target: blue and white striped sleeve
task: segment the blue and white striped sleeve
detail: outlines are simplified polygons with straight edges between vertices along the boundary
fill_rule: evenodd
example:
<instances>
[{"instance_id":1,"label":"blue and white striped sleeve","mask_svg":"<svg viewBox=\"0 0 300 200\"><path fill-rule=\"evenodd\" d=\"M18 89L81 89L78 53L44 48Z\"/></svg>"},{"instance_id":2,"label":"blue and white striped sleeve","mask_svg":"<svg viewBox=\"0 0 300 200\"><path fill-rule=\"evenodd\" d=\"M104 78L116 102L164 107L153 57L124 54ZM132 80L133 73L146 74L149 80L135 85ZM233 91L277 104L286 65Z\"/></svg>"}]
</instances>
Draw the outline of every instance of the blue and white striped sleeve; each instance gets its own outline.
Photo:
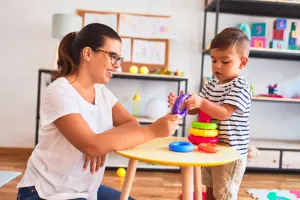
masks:
<instances>
[{"instance_id":1,"label":"blue and white striped sleeve","mask_svg":"<svg viewBox=\"0 0 300 200\"><path fill-rule=\"evenodd\" d=\"M247 111L249 111L251 104L251 97L252 99L251 89L249 85L245 81L241 80L234 81L231 89L227 94L225 98L224 104L228 104L236 106L238 108L237 112L239 112L242 114Z\"/></svg>"},{"instance_id":2,"label":"blue and white striped sleeve","mask_svg":"<svg viewBox=\"0 0 300 200\"><path fill-rule=\"evenodd\" d=\"M207 89L207 83L201 90L199 94L200 97L205 98L206 98L207 91L208 87Z\"/></svg>"}]
</instances>

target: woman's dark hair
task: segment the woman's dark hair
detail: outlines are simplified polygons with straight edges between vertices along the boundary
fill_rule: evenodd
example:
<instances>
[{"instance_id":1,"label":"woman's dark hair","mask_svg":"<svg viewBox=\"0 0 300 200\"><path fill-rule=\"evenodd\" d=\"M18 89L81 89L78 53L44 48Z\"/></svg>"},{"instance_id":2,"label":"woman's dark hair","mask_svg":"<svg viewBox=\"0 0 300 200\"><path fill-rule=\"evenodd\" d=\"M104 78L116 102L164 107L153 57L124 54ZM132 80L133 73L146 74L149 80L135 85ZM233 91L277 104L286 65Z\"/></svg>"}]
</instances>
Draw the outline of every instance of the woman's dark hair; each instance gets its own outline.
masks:
<instances>
[{"instance_id":1,"label":"woman's dark hair","mask_svg":"<svg viewBox=\"0 0 300 200\"><path fill-rule=\"evenodd\" d=\"M105 38L109 38L118 40L121 42L120 36L110 27L106 25L98 23L94 23L87 25L81 29L78 33L72 32L68 34L61 40L58 51L58 62L57 60L58 71L52 75L54 79L56 79L63 76L70 75L77 72L78 66L80 59L80 54L83 48L90 47L94 52L98 48L104 47L105 43Z\"/></svg>"}]
</instances>

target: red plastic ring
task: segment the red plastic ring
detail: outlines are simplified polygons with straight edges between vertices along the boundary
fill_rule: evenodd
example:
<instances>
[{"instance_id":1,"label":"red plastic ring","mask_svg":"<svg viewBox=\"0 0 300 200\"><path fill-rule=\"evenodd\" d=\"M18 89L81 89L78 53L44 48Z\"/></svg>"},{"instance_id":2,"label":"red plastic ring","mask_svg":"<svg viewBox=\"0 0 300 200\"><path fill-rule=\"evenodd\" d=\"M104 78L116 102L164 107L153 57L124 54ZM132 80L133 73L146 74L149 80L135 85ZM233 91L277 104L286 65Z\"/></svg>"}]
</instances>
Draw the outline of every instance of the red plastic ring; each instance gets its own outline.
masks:
<instances>
[{"instance_id":1,"label":"red plastic ring","mask_svg":"<svg viewBox=\"0 0 300 200\"><path fill-rule=\"evenodd\" d=\"M199 143L204 143L217 144L218 142L218 137L203 137L199 136L189 135L188 138L189 141L196 145L201 144Z\"/></svg>"}]
</instances>

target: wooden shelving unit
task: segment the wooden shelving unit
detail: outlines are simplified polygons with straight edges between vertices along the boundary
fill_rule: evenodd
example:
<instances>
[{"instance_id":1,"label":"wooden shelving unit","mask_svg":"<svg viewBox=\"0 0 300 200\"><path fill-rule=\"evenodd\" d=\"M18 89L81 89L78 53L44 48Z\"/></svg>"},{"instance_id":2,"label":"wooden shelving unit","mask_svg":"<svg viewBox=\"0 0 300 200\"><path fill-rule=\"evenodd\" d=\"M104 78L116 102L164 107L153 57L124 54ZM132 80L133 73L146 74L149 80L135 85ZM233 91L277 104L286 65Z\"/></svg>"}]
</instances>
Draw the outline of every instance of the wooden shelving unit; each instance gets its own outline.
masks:
<instances>
[{"instance_id":1,"label":"wooden shelving unit","mask_svg":"<svg viewBox=\"0 0 300 200\"><path fill-rule=\"evenodd\" d=\"M282 60L295 60L299 61L300 59L300 50L290 50L284 49L284 50L265 48L255 48L251 47L249 57L258 58L268 58ZM208 49L204 49L203 52L203 54L208 55L210 54L210 50Z\"/></svg>"},{"instance_id":2,"label":"wooden shelving unit","mask_svg":"<svg viewBox=\"0 0 300 200\"><path fill-rule=\"evenodd\" d=\"M262 97L254 96L253 95L252 100L257 101L263 101L276 102L280 102L295 103L300 103L300 99L286 98L276 98Z\"/></svg>"},{"instance_id":3,"label":"wooden shelving unit","mask_svg":"<svg viewBox=\"0 0 300 200\"><path fill-rule=\"evenodd\" d=\"M219 16L222 13L238 15L261 16L267 17L286 18L300 19L300 1L268 0L213 0L208 3L208 0L205 0L205 7L204 18L202 55L201 72L201 79L203 78L204 56L210 55L210 50L205 48L207 12L215 12L215 36L218 32ZM250 138L250 145L256 146L260 151L260 156L249 160L248 163L247 170L266 171L281 171L300 172L300 159L296 159L300 157L300 141L285 141L265 139L254 139ZM249 56L253 58L300 61L300 50L281 50L265 48L251 48ZM272 98L256 96L253 96L251 100L266 103L300 103L300 99L288 98ZM201 82L201 89L202 87L202 80Z\"/></svg>"}]
</instances>

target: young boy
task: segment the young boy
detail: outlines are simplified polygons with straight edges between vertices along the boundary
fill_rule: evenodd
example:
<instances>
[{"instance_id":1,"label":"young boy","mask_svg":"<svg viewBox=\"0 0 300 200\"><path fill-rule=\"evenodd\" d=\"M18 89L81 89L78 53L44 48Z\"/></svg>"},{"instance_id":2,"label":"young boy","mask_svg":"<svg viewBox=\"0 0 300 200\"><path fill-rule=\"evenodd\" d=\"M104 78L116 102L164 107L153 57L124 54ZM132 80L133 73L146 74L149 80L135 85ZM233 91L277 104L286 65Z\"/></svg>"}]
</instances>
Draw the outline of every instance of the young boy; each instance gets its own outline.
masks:
<instances>
[{"instance_id":1,"label":"young boy","mask_svg":"<svg viewBox=\"0 0 300 200\"><path fill-rule=\"evenodd\" d=\"M215 77L205 85L199 95L193 94L185 101L185 105L190 114L196 115L201 110L211 116L212 120L218 124L218 129L219 133L218 137L220 143L229 145L237 149L240 153L240 159L234 162L225 165L213 167L202 167L202 174L203 184L207 187L206 194L206 199L231 200L236 200L238 196L238 192L246 166L249 138L249 118L251 103L251 91L250 86L244 78L240 75L240 71L248 64L249 48L249 40L242 30L234 28L226 28L215 37L211 43L210 47L211 51L212 67L212 71ZM171 107L177 97L170 92L169 99L169 106Z\"/></svg>"}]
</instances>

